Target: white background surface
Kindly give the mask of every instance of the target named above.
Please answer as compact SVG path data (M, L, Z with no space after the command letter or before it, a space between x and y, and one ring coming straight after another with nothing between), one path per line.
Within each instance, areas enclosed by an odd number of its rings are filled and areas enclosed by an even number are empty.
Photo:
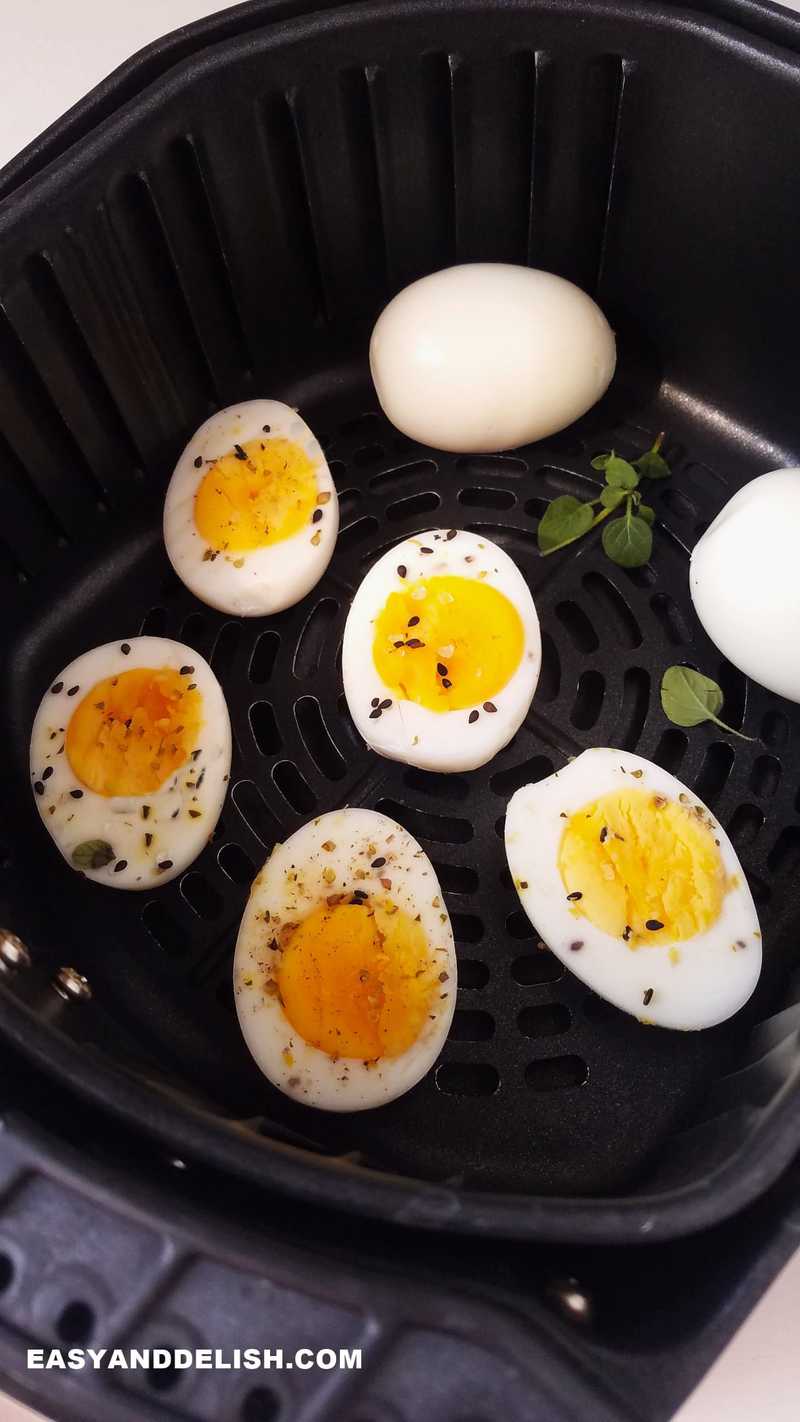
M0 0L0 167L124 60L159 35L230 6L222 0L21 0ZM673 1422L796 1422L800 1416L800 1347L792 1341L800 1328L800 1256L798 1252ZM36 1415L0 1394L0 1422L35 1422ZM800 0L787 0L788 8L800 10Z

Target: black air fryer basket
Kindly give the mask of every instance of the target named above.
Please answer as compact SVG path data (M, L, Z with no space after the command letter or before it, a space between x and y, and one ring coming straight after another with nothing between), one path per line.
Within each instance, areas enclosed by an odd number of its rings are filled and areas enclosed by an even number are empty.
M355 1217L344 1229L402 1231L410 1255L423 1230L483 1237L618 1246L678 1238L720 1224L771 1187L800 1147L800 999L797 872L800 861L800 709L747 682L703 636L687 595L688 552L732 490L766 469L800 462L797 237L800 208L800 63L797 24L769 8L731 3L684 8L598 1L416 2L303 11L299 4L250 4L152 48L7 169L0 187L0 567L5 625L0 732L9 757L0 876L2 922L23 940L0 979L0 1030L9 1058L41 1081L36 1105L60 1092L78 1123L99 1111L113 1133L298 1218L305 1201ZM430 853L449 903L460 960L455 1024L438 1067L406 1097L371 1113L329 1116L289 1102L256 1071L237 1029L231 985L232 948L250 881L271 846L312 816L345 803L375 807L402 821ZM505 869L502 814L512 792L597 743L639 752L674 772L711 805L736 845L760 910L766 962L756 998L732 1022L700 1034L647 1031L597 998L538 946ZM31 801L27 748L35 706L53 674L86 647L143 632L175 636L209 658L226 691L235 736L231 789L212 843L180 880L140 896L90 886L59 860ZM361 744L343 702L339 655L347 606L364 571L391 543L432 525L482 530L514 556L533 591L545 636L542 681L523 729L492 763L470 775L435 776L378 759ZM391 294L426 271L471 259L528 262L572 278L597 298L618 334L619 368L608 396L577 425L542 443L499 456L445 456L401 437L379 412L365 361L371 322ZM296 404L324 444L341 499L342 531L328 575L302 604L274 618L238 621L201 605L171 573L159 533L163 496L178 450L212 409L261 394ZM651 565L629 572L612 566L592 539L543 562L535 530L550 497L597 488L591 457L601 449L640 454L663 429L673 478L655 488L658 525ZM723 685L727 720L755 739L735 740L709 725L685 733L666 722L657 697L662 670L676 660L697 665Z

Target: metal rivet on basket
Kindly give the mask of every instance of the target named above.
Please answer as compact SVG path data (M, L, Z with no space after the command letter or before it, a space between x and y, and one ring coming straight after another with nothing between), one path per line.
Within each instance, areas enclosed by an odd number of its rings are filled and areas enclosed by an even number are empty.
M92 990L86 978L70 967L63 967L58 970L53 980L53 987L65 1000L82 1001L88 1001L92 995Z
M585 1324L591 1322L593 1312L592 1301L583 1286L572 1275L551 1280L546 1287L546 1293L549 1300L565 1317L574 1322Z
M19 937L9 930L0 928L0 961L7 968L27 968L31 966L31 958L28 949Z

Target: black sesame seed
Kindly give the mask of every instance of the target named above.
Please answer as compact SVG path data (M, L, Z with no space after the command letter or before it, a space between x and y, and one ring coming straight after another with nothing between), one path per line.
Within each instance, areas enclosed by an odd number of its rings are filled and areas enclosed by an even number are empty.
M235 442L234 447L235 456L239 461L247 461L247 454L240 444L236 443Z
M201 812L197 810L190 809L188 812L190 818L197 818L201 817Z
M45 792L45 788L44 783L40 780L36 780L33 787L36 794L42 796Z
M203 462L203 458L200 454L194 458L194 467L198 469L202 467Z
M446 541L450 541L457 536L457 530L452 529L447 532L446 537Z
M643 1005L648 1006L652 1000L654 995L654 988L648 988L643 995Z
M632 928L630 925L626 925L622 936L624 941L627 942L629 941L632 935Z
M144 803L141 808L141 813L144 820L148 819L150 812L150 806Z
M42 780L46 781L52 776L53 772L53 766L47 766L42 774Z
M395 649L401 649L405 644L401 639L394 641L393 645Z
M127 867L127 860L123 859L119 859L116 863L114 867L114 872L116 873L124 871Z
M376 696L371 699L371 703L370 703L373 708L379 706L379 698Z
M496 713L497 709L496 705L491 701L487 701L483 703L483 709L488 713Z
M120 650L123 655L128 655L131 649L130 644L125 642L120 645Z
M75 799L83 798L83 791L79 789L74 789L70 792L70 796Z
M377 869L381 868L385 865L386 861L385 857L379 856L371 862L371 869Z
M437 672L440 677L446 677L448 672L447 666L440 662L437 665Z
M159 862L157 866L158 871L161 872L165 871L173 867L173 861L169 859L166 859Z
M570 950L574 952L575 951L579 951L584 945L583 940L577 940L570 943Z
M608 828L604 825L602 829L601 829L599 837L600 843L604 843L608 836Z
M396 570L399 577L403 580L407 575L407 566L402 564L398 565Z
M378 719L382 714L380 707L378 706L371 711L369 715L369 719Z
M567 901L574 902L580 900L583 896L582 891L577 890L570 892L567 896Z
M382 711L386 710L390 708L392 704L392 700L389 698L384 698L380 703L380 710Z
M79 690L79 685L76 685L68 690L67 694L71 697L75 695Z
M263 432L269 434L271 431L271 427L269 424L265 424L262 428Z
M63 688L63 681L59 681L52 685L51 690L52 693L55 694L59 693Z
M194 666L185 665L180 668L179 675L184 676L193 674L195 669Z
M473 709L470 713L468 719L468 724L474 724L479 718L479 712L477 709Z
M196 689L196 683L192 683L188 685L187 690L190 691Z
M198 759L202 752L201 748L196 748L198 749L193 750L191 754L191 758L194 762Z
M312 522L315 524L321 520L323 516L323 509L318 507L314 509L312 516Z
M662 922L656 919L648 919L645 924L645 926L648 930L653 932L661 930L664 926Z
M411 617L408 621L407 626L410 628L419 624L420 620L420 617L415 615Z
M177 807L172 813L170 817L173 820L177 818L180 812L180 807Z
M442 684L443 688L448 689L452 688L452 681L445 677L442 680Z
M148 849L151 846L153 838L153 833L147 832L144 837L145 845Z
M415 649L419 649L424 647L425 643L418 638L411 638L405 644L408 648Z

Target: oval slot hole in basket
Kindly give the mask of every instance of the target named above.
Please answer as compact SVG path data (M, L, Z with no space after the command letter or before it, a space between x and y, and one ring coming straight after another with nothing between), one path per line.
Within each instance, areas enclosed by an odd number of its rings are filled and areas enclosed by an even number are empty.
M525 1069L525 1083L535 1091L544 1092L571 1089L584 1085L588 1079L588 1067L582 1059L574 1055L561 1056L563 1057L546 1058L530 1062Z
M568 1031L571 1024L571 1015L568 1008L560 1003L544 1003L525 1007L520 1011L517 1021L520 1032L525 1036L531 1038L538 1038L556 1036Z
M444 1094L456 1096L491 1096L499 1089L500 1077L496 1069L488 1063L448 1062L440 1064L435 1073L435 1085Z

